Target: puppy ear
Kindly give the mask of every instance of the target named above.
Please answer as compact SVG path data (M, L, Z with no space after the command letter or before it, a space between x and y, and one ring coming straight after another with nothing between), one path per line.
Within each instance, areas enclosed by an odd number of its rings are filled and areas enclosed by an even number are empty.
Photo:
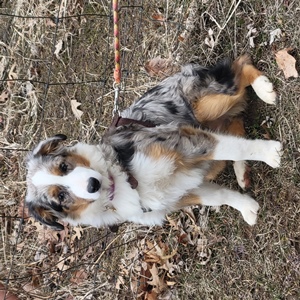
M62 134L58 134L56 135L41 142L40 142L32 152L34 156L41 156L48 155L55 152L56 151L60 148L60 142L67 139L67 136L66 136Z
M27 204L29 211L30 214L37 220L43 224L48 226L52 229L58 231L60 231L64 229L64 226L61 224L57 222L56 223L57 218L51 211L50 209L44 207L37 204L35 204L31 202L27 203Z

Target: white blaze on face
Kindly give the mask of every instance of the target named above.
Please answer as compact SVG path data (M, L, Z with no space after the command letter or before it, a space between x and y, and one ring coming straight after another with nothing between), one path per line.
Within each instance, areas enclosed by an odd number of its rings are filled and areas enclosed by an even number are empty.
M83 167L77 167L66 175L62 176L54 175L44 170L36 172L32 179L32 184L37 187L41 187L53 185L60 185L65 187L72 192L76 196L88 200L96 200L100 197L100 192L98 191L94 193L90 193L87 191L88 183L90 178L96 178L101 184L102 177L99 173L91 169Z

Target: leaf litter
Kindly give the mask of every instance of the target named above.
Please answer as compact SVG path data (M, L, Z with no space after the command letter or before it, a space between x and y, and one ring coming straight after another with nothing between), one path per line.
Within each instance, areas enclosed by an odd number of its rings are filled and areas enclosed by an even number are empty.
M276 52L275 56L278 66L283 72L286 79L290 78L291 77L297 78L299 76L298 72L296 68L296 59L289 53L294 50L292 49L294 48L285 48L281 50L277 52Z

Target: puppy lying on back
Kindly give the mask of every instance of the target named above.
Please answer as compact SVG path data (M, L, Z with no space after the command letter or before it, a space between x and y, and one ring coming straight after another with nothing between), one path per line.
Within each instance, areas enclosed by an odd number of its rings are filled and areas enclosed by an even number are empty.
M239 116L246 106L245 95L245 88L251 85L258 96L267 103L275 105L276 97L271 81L252 65L248 56L243 56L231 63L227 60L209 68L193 64L184 66L181 72L167 78L146 93L123 112L117 122L117 126L104 136L99 146L79 143L71 147L63 146L62 141L67 138L63 135L57 135L42 142L29 154L27 162L27 182L28 186L26 202L32 215L41 222L59 231L64 227L57 221L64 220L74 225L81 224L96 226L105 226L127 221L148 225L162 224L165 215L186 206L199 204L213 206L226 204L240 211L246 222L251 225L255 224L259 206L257 202L247 195L238 193L209 182L224 168L224 160L234 161L234 168L239 185L244 189L247 184L246 160L262 161L274 168L279 167L281 146L278 141L248 140L244 138L244 129L242 120Z

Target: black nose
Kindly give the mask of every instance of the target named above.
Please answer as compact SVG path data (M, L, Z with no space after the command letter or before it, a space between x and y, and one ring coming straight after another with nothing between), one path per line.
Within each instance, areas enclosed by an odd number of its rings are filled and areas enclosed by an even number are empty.
M101 184L98 179L91 177L90 177L88 181L87 191L90 193L94 193L98 191L100 189L101 185Z

